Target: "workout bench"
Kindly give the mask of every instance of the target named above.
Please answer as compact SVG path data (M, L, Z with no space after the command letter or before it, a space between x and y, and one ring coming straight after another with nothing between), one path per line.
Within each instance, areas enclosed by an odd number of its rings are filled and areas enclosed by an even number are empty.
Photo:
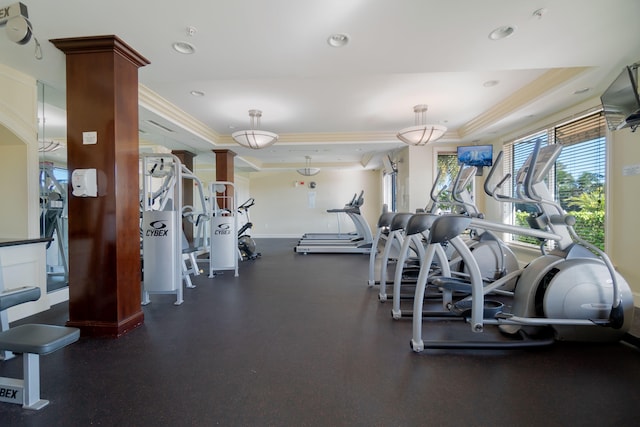
M25 324L0 332L0 350L8 351L23 354L23 379L0 377L0 402L22 404L23 408L38 410L46 406L50 401L40 399L40 371L39 356L54 352L78 340L80 335L79 329L75 328L41 324ZM38 300L41 294L40 288L31 286L17 288L0 291L0 311L25 302Z

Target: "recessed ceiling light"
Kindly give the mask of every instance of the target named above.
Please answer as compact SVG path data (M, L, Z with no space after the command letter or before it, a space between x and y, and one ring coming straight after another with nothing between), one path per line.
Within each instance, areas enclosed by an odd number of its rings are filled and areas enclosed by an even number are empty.
M489 81L485 81L483 84L484 87L493 87L499 84L499 81L497 80L487 80Z
M583 94L589 91L591 89L587 87L588 88L583 88L579 89L574 92L575 95Z
M348 44L349 42L349 37L347 34L341 33L335 33L337 34L332 34L327 40L327 41L330 46L338 48L338 47L342 47Z
M542 8L535 10L532 14L533 17L540 19L548 12L548 9L546 8Z
M506 38L510 36L515 32L516 28L513 26L503 26L498 28L497 28L490 33L488 37L492 40L500 40Z
M190 43L182 41L178 41L180 42L174 42L172 45L173 49L178 52L182 54L191 54L195 53L195 46L194 46Z
M202 97L206 94L204 92L195 90L193 90L189 93L193 96L198 97Z

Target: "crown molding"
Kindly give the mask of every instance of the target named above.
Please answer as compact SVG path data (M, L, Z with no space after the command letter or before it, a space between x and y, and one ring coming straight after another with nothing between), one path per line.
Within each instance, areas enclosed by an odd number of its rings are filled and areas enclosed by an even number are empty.
M188 132L216 146L217 146L221 136L206 125L182 110L144 85L138 84L138 102L141 107L160 116L178 126Z
M503 119L511 114L515 111L520 109L531 103L546 93L556 88L574 78L590 67L574 67L572 68L565 68L551 69L532 82L518 90L508 97L461 127L458 132L460 137L462 138L480 131Z

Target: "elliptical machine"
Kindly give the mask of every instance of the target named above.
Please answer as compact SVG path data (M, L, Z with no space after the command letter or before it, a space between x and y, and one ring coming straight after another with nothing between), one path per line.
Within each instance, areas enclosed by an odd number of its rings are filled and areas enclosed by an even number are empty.
M256 244L254 240L249 234L253 226L250 220L249 214L249 210L255 203L254 198L249 198L237 208L238 212L246 217L246 222L242 225L238 231L238 248L243 260L254 260L262 255L256 251Z
M439 313L449 319L456 316L470 323L472 332L483 332L485 324L497 325L501 332L514 339L493 341L422 341L423 297L427 279L426 271L421 271L414 300L412 348L416 353L428 348L474 348L478 349L519 348L551 344L554 340L611 342L626 340L633 320L633 297L628 284L616 271L605 253L577 236L572 226L574 221L553 198L546 185L544 179L560 153L562 146L551 145L541 148L539 143L518 173L516 180L517 188L515 197L501 195L496 192L510 176L503 177L489 194L503 202L531 203L537 207L539 212L531 222L532 229L502 224L456 215L439 217L431 225L425 259L422 265L429 265L435 253L435 246L448 241L461 253L470 269L471 296L453 304L449 313ZM519 275L513 299L513 309L507 313L483 298L491 290L483 286L480 270L471 253L458 235L469 226L529 236L557 242L554 253L544 253L526 266ZM460 280L448 277L433 280L434 285L447 289L455 289L465 285ZM492 170L489 180L501 158L502 152ZM498 285L503 277L491 286Z
M481 277L486 286L491 286L491 292L511 296L515 285L515 273L520 269L514 253L499 239L497 235L486 229L473 227L469 238L464 241L467 248L471 252L475 262L480 268ZM456 177L447 190L450 195L447 201L455 212L461 213L470 218L483 218L467 188L472 179L476 174L477 167L462 165ZM428 238L429 229L416 227L416 223L426 225L431 223L439 216L431 213L421 213L405 219L402 231L406 246L400 238L401 249L397 264L402 266L407 259L410 246L417 247L421 261L424 255L424 243ZM438 275L453 276L465 281L470 275L469 270L463 258L451 244L445 247L437 246L435 254L436 258L435 269L429 272L429 276ZM411 312L402 311L400 304L401 287L404 281L400 270L396 269L393 287L393 302L392 315L394 319L411 316ZM470 287L460 287L456 289L444 289L428 297L442 298L444 308L451 304L454 293L470 293ZM441 173L440 171L431 191L431 207L438 205L441 191L436 191L436 184ZM387 298L386 291L381 285L379 299L383 303ZM497 282L500 286L492 286Z
M470 238L466 243L480 267L483 279L488 282L493 282L519 269L517 258L508 246L494 233L489 230L480 228L471 228ZM483 219L484 215L479 211L471 195L467 190L470 181L476 174L477 167L473 166L462 165L456 177L451 190L451 205L460 209L459 213L475 218ZM463 261L455 251L451 254L450 264L452 271L468 277L469 273ZM513 291L515 284L515 280L511 280L500 287L500 291Z

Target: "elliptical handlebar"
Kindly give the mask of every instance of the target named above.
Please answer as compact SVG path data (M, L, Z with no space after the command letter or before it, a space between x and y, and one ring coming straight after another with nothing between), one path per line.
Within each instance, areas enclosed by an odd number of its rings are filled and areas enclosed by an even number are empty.
M464 190L464 188L468 183L472 176L475 175L476 167L471 166L467 166L468 169L465 169L465 165L462 165L460 168L452 186L451 195L451 199L453 204L460 206L466 211L468 215L473 216L477 216L479 213L477 208L474 204L464 200L463 198L459 196ZM464 181L461 186L461 178L466 170L471 170L471 175L465 177Z
M251 197L244 202L238 207L238 210L247 210L255 204L255 199L252 197Z
M460 178L462 174L464 166L463 164L459 169L453 184L452 186L451 195L452 202L453 201L460 205L464 205L463 201L458 197L459 189Z
M535 193L532 182L536 173L536 168L535 168L540 150L541 144L541 140L537 139L531 156L529 166L525 176L524 183L524 189L526 197L531 200L538 202L542 201L542 198Z
M511 177L510 173L504 176L494 188L490 190L489 183L495 173L497 169L497 165L501 164L503 155L503 151L501 150L495 160L486 178L483 186L485 193L491 197L495 198L495 194L497 189L501 188L505 181ZM497 196L502 197L502 194Z
M540 148L540 141L537 141L531 156L522 167L526 167L525 173L525 177L523 181L524 193L518 188L516 190L518 197L507 196L503 194L499 194L497 190L502 188L505 182L512 177L512 173L508 173L491 189L489 184L496 172L498 165L501 164L504 152L500 151L488 174L484 184L484 192L499 202L508 203L535 204L545 203L533 190L533 179L536 174L535 166ZM535 197L530 197L531 194Z
M430 199L435 203L439 203L438 197L442 191L442 190L436 192L438 182L443 173L442 169L438 169L438 173L437 174L433 185L431 189L430 195Z

